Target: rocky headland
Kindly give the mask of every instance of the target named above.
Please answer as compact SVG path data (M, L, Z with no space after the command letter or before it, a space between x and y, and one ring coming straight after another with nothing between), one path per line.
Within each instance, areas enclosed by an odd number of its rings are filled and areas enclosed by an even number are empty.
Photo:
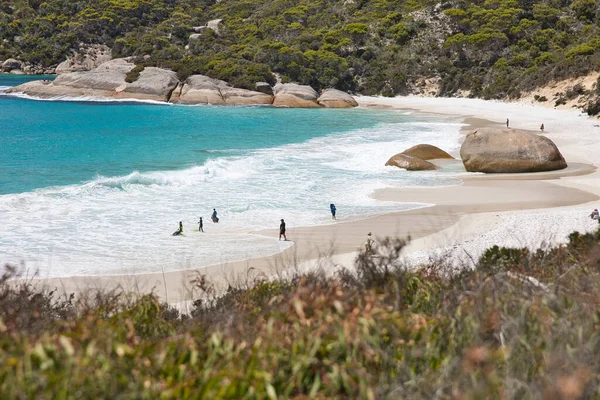
M358 106L356 100L347 93L333 89L324 90L320 95L312 87L290 83L278 84L272 87L263 82L258 82L255 90L231 87L227 82L202 75L193 75L181 82L174 71L160 68L138 66L126 59L115 59L107 61L88 71L84 68L99 58L81 60L88 63L79 70L81 64L69 61L71 69L67 68L67 61L61 74L53 81L43 80L30 82L8 89L5 93L20 93L44 99L63 97L84 98L93 97L115 99L150 100L180 104L235 105L271 105L279 107L310 108L326 107L331 108L346 108Z

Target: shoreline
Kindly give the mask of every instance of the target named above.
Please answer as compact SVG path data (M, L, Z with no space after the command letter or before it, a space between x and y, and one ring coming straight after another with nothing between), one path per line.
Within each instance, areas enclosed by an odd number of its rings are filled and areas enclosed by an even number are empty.
M450 246L460 246L460 241L471 241L498 215L510 215L521 213L525 210L578 213L600 199L600 191L594 189L595 185L579 182L598 178L597 162L591 162L581 151L590 151L585 141L581 143L561 130L562 133L547 132L564 154L568 152L569 168L561 171L503 176L507 174L461 177L463 185L434 188L380 189L371 196L379 200L427 203L436 205L401 212L371 216L361 220L340 222L328 225L288 228L288 235L295 245L275 255L188 270L130 275L92 276L35 279L36 283L61 289L66 293L81 293L91 289L108 289L115 288L142 293L153 290L161 299L173 303L187 302L197 295L189 282L200 274L205 275L214 282L217 290L223 290L229 285L280 273L289 268L309 269L316 267L334 268L341 263L348 267L363 244L366 232L371 231L379 238L387 236L405 237L410 235L412 240L406 251L408 257ZM483 112L454 104L456 99L421 99L415 103L414 97L400 98L358 98L361 107L365 107L394 104L394 109L405 111L410 110L425 114L451 115L466 125L461 130L462 134L480 126L499 126L503 123L484 118L490 111ZM519 121L516 127L534 130L532 121ZM278 232L274 229L250 233L276 237ZM492 107L515 107L513 103L483 103ZM591 128L593 121L580 118L581 123ZM461 114L452 114L457 106L461 109ZM475 105L481 106L482 100L474 100ZM556 238L558 243L566 238ZM593 229L597 224L588 224ZM439 106L445 102L446 108Z

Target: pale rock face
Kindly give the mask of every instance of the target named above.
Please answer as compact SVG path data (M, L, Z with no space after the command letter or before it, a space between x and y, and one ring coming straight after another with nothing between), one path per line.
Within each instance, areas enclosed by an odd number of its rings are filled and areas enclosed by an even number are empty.
M220 87L227 88L227 83L223 81L215 79L202 75L191 75L182 86L177 98L172 98L171 102L183 104L203 104L224 105L225 101L220 92Z
M422 160L441 159L455 159L451 155L437 147L432 145L424 144L418 144L402 152L402 154L422 159Z
M274 89L275 98L272 105L283 107L289 107L312 108L320 107L317 102L318 94L312 87L305 85L301 85L289 83L284 84L277 84Z
M162 101L167 101L171 93L177 86L179 82L176 73L173 71L152 67L146 67L140 74L138 79L134 82L128 83L123 92L128 93L134 93L140 95L147 95L152 98L156 98Z
M10 72L14 70L19 70L22 68L22 64L20 61L13 58L9 58L2 63L2 72Z
M115 59L104 63L91 71L73 72L60 75L52 82L32 82L9 89L11 93L19 92L44 98L51 98L59 96L82 97L94 96L99 97L131 99L143 99L161 101L167 101L172 92L178 85L177 75L174 71L151 67L145 68L140 74L137 80L131 83L126 82L126 76L136 65L124 59Z
M212 20L207 23L207 28L213 30L218 35L220 34L219 25L222 21L222 19L214 19L216 20Z
M244 89L234 88L228 88L230 87L220 89L221 94L226 104L231 105L271 105L273 101L273 96L263 93L257 91L253 91Z
M273 99L272 96L259 92L230 87L225 81L210 78L203 75L193 75L188 78L179 91L175 91L175 96L171 101L175 103L188 104L236 105L252 105L257 104L270 105Z
M567 164L562 155L554 143L546 137L529 132L512 129L484 128L479 128L468 134L461 148L460 153L463 163L467 171L472 172L499 173L511 173L536 172L557 170L566 168Z
M9 93L24 93L28 95L46 99L47 98L53 98L65 96L79 97L90 96L102 96L109 97L112 92L95 90L91 89L77 88L65 86L57 86L50 82L46 81L37 80L35 81L27 82L21 85L9 89L4 92Z
M80 72L74 72L60 75L54 80L53 85L58 86L66 86L74 88L99 90L106 91L115 91L120 86L125 83L126 74L136 66L134 64L123 59L115 59L102 64L92 71Z
M400 153L393 156L386 162L385 166L393 166L411 171L436 170L440 168L431 163L421 159Z
M85 71L89 71L112 59L111 49L105 45L92 45L81 49L72 56L67 58L68 59L61 63L56 68L56 73L61 74L70 72Z
M333 108L349 108L358 106L358 104L354 98L349 94L339 90L335 89L326 89L317 100L318 104L324 107Z

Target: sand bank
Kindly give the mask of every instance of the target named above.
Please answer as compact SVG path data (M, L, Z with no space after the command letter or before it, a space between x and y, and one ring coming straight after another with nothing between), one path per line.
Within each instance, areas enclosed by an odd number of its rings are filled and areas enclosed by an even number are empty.
M433 254L466 252L475 257L491 244L508 245L537 235L538 239L554 243L564 241L571 230L587 231L595 229L598 225L585 217L600 197L600 175L594 170L600 160L595 136L600 132L595 121L567 111L558 111L513 104L464 99L359 97L361 107L382 107L455 116L457 121L467 124L463 132L479 126L500 126L509 117L514 128L536 130L542 122L546 125L546 133L558 146L570 165L568 169L551 173L512 175L490 175L477 174L465 178L461 186L431 188L382 189L372 195L379 200L423 203L423 208L323 226L303 227L288 227L288 238L294 242L294 246L274 256L203 268L198 270L123 276L81 277L39 280L44 284L61 288L67 292L80 292L92 288L120 288L142 292L153 290L162 298L172 303L189 300L196 296L190 281L202 273L215 282L220 291L229 284L250 280L295 266L302 268L321 266L330 270L338 264L349 265L363 244L367 232L372 231L375 237L411 237L413 241L407 250L407 257L419 261ZM253 233L277 237L276 229ZM548 230L548 235L539 234Z

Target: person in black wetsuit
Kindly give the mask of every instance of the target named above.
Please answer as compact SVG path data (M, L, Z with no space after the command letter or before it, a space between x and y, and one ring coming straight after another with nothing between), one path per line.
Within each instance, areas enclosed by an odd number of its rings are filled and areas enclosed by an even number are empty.
M334 204L332 202L330 205L331 215L332 213L332 219L336 220L336 208Z
M281 219L280 230L279 236L279 240L281 240L282 235L285 241L287 241L286 232L286 225L284 219Z
M203 218L201 217L199 217L199 223L198 221L199 227L199 232L204 232L203 229Z
M182 235L183 233L183 228L182 221L179 222L179 226L178 230L173 233L173 237L174 236Z

